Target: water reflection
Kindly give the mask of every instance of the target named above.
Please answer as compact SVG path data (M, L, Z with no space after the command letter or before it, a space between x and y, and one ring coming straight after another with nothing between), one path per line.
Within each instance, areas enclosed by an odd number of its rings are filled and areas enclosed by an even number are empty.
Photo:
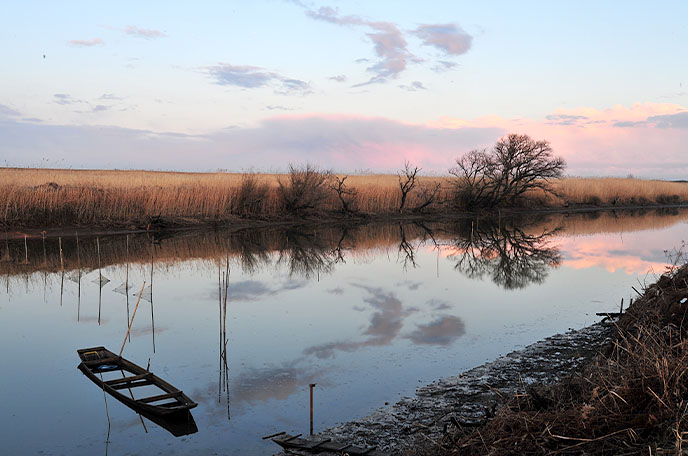
M363 341L342 341L330 342L309 347L304 350L304 355L313 355L320 359L333 358L337 351L350 352L369 347L390 345L399 336L407 317L419 311L417 307L405 307L395 293L381 288L352 284L352 286L365 290L370 295L362 299L374 310L371 316L368 326L362 331L362 335L369 336ZM465 327L463 321L458 317L450 315L441 315L428 324L417 324L415 330L404 337L415 344L446 346L451 344L459 337L465 333ZM435 309L445 309L449 307L446 303L440 303ZM366 311L365 307L356 310Z
M470 229L466 224L456 227L463 235L454 239L452 243L454 251L449 257L456 262L455 269L473 279L482 279L487 276L495 283L508 290L523 288L531 284L540 284L545 280L550 269L558 267L561 263L560 249L552 244L552 239L561 228L547 229L533 234L533 223L522 222L518 225L511 221L501 224L496 224L492 221L485 221L479 225L471 221Z
M59 355L85 343L120 344L125 336L121 322L130 320L128 302L144 282L155 280L155 309L152 288L144 290L128 348L131 359L151 360L154 370L190 394L199 404L194 421L182 420L174 435L202 430L188 438L176 439L149 422L146 436L138 417L112 400L108 405L113 423L110 454L149 454L167 450L187 453L271 454L272 446L254 451L259 437L273 430L308 431L308 384L317 383L317 429L366 414L399 394L412 394L419 381L427 382L467 369L508 350L565 329L585 324L610 301L617 310L619 290L635 284L649 262L660 268L661 253L684 235L687 211L668 215L650 212L638 214L552 215L540 220L461 220L448 223L411 222L370 225L185 232L156 235L48 237L0 239L0 294L1 345L10 348L2 356L12 375L0 377L7 411L0 435L8 454L48 452L40 443L56 439L69 454L92 454L103 448L103 396L83 393L71 369L64 369ZM65 403L69 419L57 420L48 414L33 414L20 399L29 395L56 411ZM48 366L54 374L50 383L35 388ZM75 447L71 439L77 429L88 447ZM22 432L40 435L30 443L15 437ZM101 275L113 280L102 287ZM102 301L98 327L98 299Z
M151 278L157 262L166 263L201 258L217 262L227 255L249 274L276 265L286 268L292 278L307 280L332 273L335 267L369 247L396 248L398 262L403 270L417 268L417 248L428 246L453 256L458 271L469 277L478 278L490 277L494 282L508 289L522 288L533 283L541 283L550 269L558 267L562 260L558 246L552 242L555 235L577 235L595 232L619 232L643 229L656 229L688 219L688 211L645 211L620 215L614 212L576 215L558 214L531 220L465 220L454 223L402 223L348 227L302 227L285 229L247 230L236 232L183 232L151 237L147 235L111 236L106 239L81 237L11 239L6 235L1 261L5 268L5 289L9 291L12 280L21 277L27 286L36 280L29 276L35 272L60 273L80 285L82 274L98 269L97 284L103 288L109 279L102 274L102 269L114 265L149 265ZM235 284L236 300L244 292L246 300L276 291L259 283L248 281Z

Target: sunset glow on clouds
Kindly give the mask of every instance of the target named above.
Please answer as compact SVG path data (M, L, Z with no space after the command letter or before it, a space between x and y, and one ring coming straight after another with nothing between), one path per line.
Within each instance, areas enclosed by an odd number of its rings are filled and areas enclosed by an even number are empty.
M379 1L368 4L268 0L243 3L205 2L193 7L180 4L121 2L115 6L17 2L0 19L3 41L0 56L5 63L0 91L0 164L14 166L56 166L212 170L216 169L278 171L295 162L310 162L340 171L396 171L407 159L430 173L445 174L455 158L473 148L489 147L504 134L515 132L550 141L556 153L566 158L569 174L685 178L688 174L688 80L684 46L688 33L680 20L688 11L684 2L668 2L659 7L627 4L499 3L490 6L434 2L421 8L410 2Z

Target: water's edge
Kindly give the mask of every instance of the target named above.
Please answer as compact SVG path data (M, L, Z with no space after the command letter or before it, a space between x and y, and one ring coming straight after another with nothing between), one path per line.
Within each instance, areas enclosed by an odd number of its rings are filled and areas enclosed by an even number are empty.
M375 448L395 454L411 449L422 442L426 447L428 440L437 441L457 423L463 426L476 425L493 415L495 411L518 393L524 393L529 385L553 383L580 370L598 354L601 347L611 340L614 329L613 325L601 322L583 328L552 336L455 376L444 378L418 389L414 397L406 397L394 404L380 408L368 416L333 427L313 436L313 440L331 439L338 442ZM282 456L288 453L276 453Z

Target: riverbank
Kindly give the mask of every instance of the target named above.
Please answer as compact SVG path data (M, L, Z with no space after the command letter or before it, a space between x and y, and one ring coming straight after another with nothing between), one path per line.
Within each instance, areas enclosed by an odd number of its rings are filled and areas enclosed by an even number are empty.
M456 181L447 176L419 176L403 191L398 175L335 175L316 171L303 181L294 181L292 175L219 173L190 173L102 170L63 170L0 168L0 228L9 231L20 229L48 230L56 227L122 231L160 230L223 225L261 225L277 223L297 223L304 220L316 220L335 223L385 221L418 217L453 217L469 215L456 198ZM532 192L513 207L491 211L501 215L516 212L645 208L670 208L688 205L688 183L609 178L564 178L552 183L557 196Z
M685 319L688 314L688 265L673 268L648 287L617 321L608 320L576 331L554 336L454 377L447 378L418 389L415 396L379 410L367 417L326 430L317 436L344 442L376 447L394 454L494 455L527 454L683 454L688 428L688 416L685 398L688 391L688 340ZM679 250L673 260L686 261Z
M392 454L413 454L422 453L433 454L449 435L453 434L457 428L474 429L490 419L515 396L526 394L531 386L541 384L551 384L578 371L596 356L600 347L612 343L613 325L606 323L598 323L581 329L550 337L458 375L442 379L418 389L414 397L406 397L394 404L378 409L369 416L351 421L318 433L314 438L329 438L334 441L349 443L360 446L372 446Z

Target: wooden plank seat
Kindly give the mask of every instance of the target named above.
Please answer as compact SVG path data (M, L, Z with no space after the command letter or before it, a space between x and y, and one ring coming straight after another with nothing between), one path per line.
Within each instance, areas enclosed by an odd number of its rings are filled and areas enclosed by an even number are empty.
M137 399L137 402L144 403L150 403L158 401L167 399L176 398L182 395L183 393L181 390L176 392L162 394L145 398ZM162 406L176 405L176 402L169 404L162 404Z
M124 383L129 383L150 378L151 374L149 371L143 374L126 377L109 380L104 382L108 385L113 386L118 385Z
M105 357L107 358L102 358L83 361L84 364L89 367L94 367L105 364L118 364L122 358L118 357Z

